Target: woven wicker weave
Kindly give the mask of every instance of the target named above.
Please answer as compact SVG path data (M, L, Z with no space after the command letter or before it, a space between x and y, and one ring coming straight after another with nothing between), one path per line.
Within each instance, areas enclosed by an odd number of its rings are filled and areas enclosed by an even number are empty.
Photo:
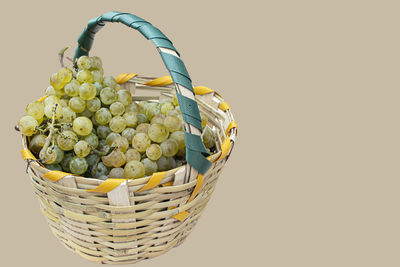
M181 244L194 227L215 188L219 175L231 152L237 131L233 117L229 107L219 94L207 87L194 87L195 99L199 106L199 110L208 116L208 126L214 130L217 136L217 153L207 157L212 166L204 175L200 175L188 164L164 173L132 180L117 179L104 181L48 170L32 158L28 150L28 139L23 136L23 153L29 164L28 170L34 190L39 199L41 210L45 216L52 231L66 247L89 260L101 263L120 264L134 263L163 254L173 247ZM125 74L116 78L123 87L130 90L134 100L142 100L157 101L166 97L172 97L176 86L169 77L156 78ZM107 191L97 190L104 185L108 185L112 182Z

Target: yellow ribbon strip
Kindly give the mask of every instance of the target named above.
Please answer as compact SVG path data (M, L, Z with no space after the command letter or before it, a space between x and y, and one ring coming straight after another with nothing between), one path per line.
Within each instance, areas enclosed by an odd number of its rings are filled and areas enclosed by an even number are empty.
M42 97L37 100L38 102L42 102L48 97L46 95Z
M86 191L90 192L103 193L107 193L113 190L117 187L122 183L128 179L114 178L109 178L100 184L100 185L93 189L86 189Z
M55 171L50 171L44 174L43 177L53 182L55 182L66 176L71 175L73 175L72 174L60 171L57 171L53 170Z
M228 103L226 102L222 102L219 104L219 108L224 111L227 111L225 110L230 109L230 107Z
M125 83L137 75L136 73L126 73L118 75L115 79L118 84L121 84Z
M143 85L152 86L163 86L168 85L173 83L171 76L163 76L147 82L145 83L143 83Z
M195 187L190 197L187 202L189 202L193 200L196 196L197 194L200 190L203 185L204 179L203 180L203 176L202 174L198 174L197 182Z
M220 156L217 160L218 161L219 161L225 158L228 154L230 150L231 146L231 139L230 141L229 137L226 137L221 146L221 148L222 152Z
M227 136L230 136L230 130L234 128L238 129L237 128L237 124L236 121L231 121L226 130L225 133Z
M36 160L35 156L27 149L23 149L22 151L21 149L21 153L24 160L25 160L29 159Z
M153 188L160 184L161 181L165 175L165 172L157 172L152 175L147 184L137 191L138 192L145 191Z
M172 186L173 184L173 182L171 181L169 182L163 183L162 186L164 187L168 186Z
M203 86L195 86L197 87L193 87L194 93L197 95L202 95L207 94L215 91L207 87Z
M172 216L174 218L180 221L184 221L189 214L190 216L190 213L186 211L182 211L184 212L181 212L177 214ZM175 206L172 206L167 209L170 210L176 208Z

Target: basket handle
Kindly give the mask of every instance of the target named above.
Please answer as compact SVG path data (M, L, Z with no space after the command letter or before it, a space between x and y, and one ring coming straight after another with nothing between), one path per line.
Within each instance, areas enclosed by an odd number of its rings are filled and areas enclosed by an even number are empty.
M105 25L105 22L118 22L137 30L145 37L153 42L157 48L160 55L174 82L179 105L185 125L186 157L188 164L200 173L205 174L212 164L205 157L209 155L202 141L201 136L202 131L200 114L197 103L194 99L194 93L190 77L183 62L179 57L180 55L171 42L161 31L145 20L130 13L114 12L108 12L98 17L91 19L86 27L78 39L78 46L75 52L74 60L84 55L88 55L93 43L95 34Z

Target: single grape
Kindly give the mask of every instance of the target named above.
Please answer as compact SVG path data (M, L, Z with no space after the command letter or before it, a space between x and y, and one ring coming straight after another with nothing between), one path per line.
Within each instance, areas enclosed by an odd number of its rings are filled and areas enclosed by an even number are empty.
M69 99L63 98L61 99L60 100L62 108L63 107L68 107L68 105Z
M147 103L149 104L144 107L144 113L149 121L151 121L151 120L155 115L160 114L160 105L157 103Z
M52 87L56 90L61 90L64 86L65 85L60 79L59 81L58 74L59 73L53 73L50 78L50 83Z
M93 112L89 111L91 110L85 109L84 111L78 114L78 116L83 116L89 118L91 118L93 116Z
M100 157L96 154L90 154L85 158L88 164L89 168L93 167L96 164L100 161Z
M90 119L82 116L83 117L77 117L73 122L73 129L78 135L85 136L91 133L92 129L93 129L93 125Z
M167 114L167 116L172 116L179 117L182 115L176 110L171 110L173 111L169 111Z
M148 135L144 133L136 133L132 140L132 146L138 151L142 153L146 151L146 149L150 146L151 142L151 141Z
M139 107L137 103L132 101L127 107L126 105L125 112L134 112L138 113L139 109ZM122 102L123 104L123 101L119 101ZM123 91L122 89L121 91ZM120 92L119 90L118 92Z
M160 123L158 124L163 124L165 117L163 114L160 114L156 115L152 118L151 123L151 124Z
M84 70L89 70L92 66L92 59L87 56L82 56L78 59L77 64L79 69Z
M59 146L55 145L53 146L48 148L46 154L45 152L46 158L46 162L44 163L51 164L57 164L61 162L63 160L64 156L64 152Z
M56 103L60 105L61 107L61 101L59 97L55 96L47 96L42 103L46 106L49 105L55 104Z
M148 176L152 175L153 173L157 172L158 166L156 162L151 160L147 158L144 158L141 162L143 165L145 169L145 175Z
M79 157L85 157L89 154L91 150L90 145L85 141L81 140L75 144L74 149L75 154Z
M132 96L129 90L124 89L120 89L122 90L117 91L117 101L121 102L125 107L130 105L132 102Z
M138 123L138 119L137 114L136 112L127 111L123 114L123 118L126 120L127 124L127 127L136 127L137 123Z
M166 117L164 121L164 125L165 125L169 132L173 132L178 131L181 127L181 122L178 117L171 115L170 115Z
M76 78L78 82L83 83L93 83L93 77L92 73L88 70L80 70L77 74Z
M76 114L69 106L65 107L63 105L62 110L62 115L59 120L59 122L64 123L72 123L76 117Z
M58 80L62 82L64 85L70 82L71 81L73 76L72 71L65 67L58 71L57 76ZM55 88L57 90L61 90L56 88Z
M128 141L125 137L120 136L118 137L117 137L113 140L112 145L116 147L116 149L121 151L125 153L127 150L129 146L129 142Z
M83 138L83 140L87 142L90 146L92 149L96 149L97 148L99 144L99 140L97 135L92 132L91 133Z
M119 84L115 84L117 85L113 88L118 92L120 90L122 90L122 86Z
M45 168L50 169L48 170L53 170L62 171L62 166L61 168L60 164L44 164Z
M27 105L26 109L27 115L34 117L37 120L39 120L43 118L44 114L44 104L40 102L36 101L34 101Z
M205 147L209 149L210 149L215 146L215 137L213 132L208 126L204 131L202 137L203 142Z
M109 173L108 176L110 178L124 178L124 169L122 168L112 168Z
M63 150L66 151L72 150L77 142L78 142L78 138L76 134L72 131L68 130L64 131L63 131L59 134L58 134L56 138L58 146Z
M72 97L69 101L69 106L74 112L79 113L83 112L85 110L86 106L86 104L84 100L79 97L75 96L77 97Z
M175 109L173 108L175 108L171 102L168 102L161 104L160 110L162 114L164 114L166 116L170 110L171 111Z
M153 161L155 161L159 159L162 155L162 151L161 147L157 144L151 144L146 150L146 154L149 159Z
M97 165L93 166L92 165L91 172L91 176L95 178L98 178L102 176L107 176L108 174L108 168L101 162L100 161Z
M59 89L61 90L55 90L56 92L56 96L60 98L65 95L67 94L65 93L64 89Z
M102 83L96 82L94 82L94 86L96 87L96 96L99 96L100 94L100 92L103 88L101 84Z
M150 138L153 142L161 143L167 139L169 135L169 131L168 130L165 126L161 124L156 123L151 125L150 126L148 130L148 134Z
M137 150L130 148L132 149L128 149L125 154L127 162L134 160L140 161L141 159L141 155Z
M139 133L145 133L147 134L150 127L150 124L148 123L142 123L138 125L136 129L136 132Z
M178 145L178 149L184 148L185 146L185 135L183 131L176 131L172 133L171 132L170 138L174 139L177 143Z
M127 124L126 120L123 117L119 116L115 116L110 120L109 125L110 129L114 132L119 133L121 132L126 128Z
M158 167L157 168L158 171L164 171L168 170L169 166L169 161L166 157L162 156L156 161Z
M137 120L138 118L137 124L146 123L148 122L148 120L146 116L147 115L141 114L143 113L138 113L137 116Z
M45 95L48 96L56 96L56 91L53 86L48 86L45 92Z
M99 125L107 125L110 121L112 119L112 115L108 108L100 108L95 114L95 119Z
M105 76L103 80L103 86L106 87L110 87L114 88L117 84L115 79L113 78L115 77L109 76Z
M94 70L90 72L92 73L94 82L97 82L102 83L103 81L103 71L101 70Z
M91 99L86 102L86 106L89 111L94 112L98 111L101 107L101 100L100 102L99 98L95 97L96 98Z
M141 161L136 161L134 160L127 163L124 168L124 177L130 179L132 179L144 177L145 173L145 169L143 163L139 162Z
M27 136L31 136L36 132L36 128L38 125L38 123L36 119L31 116L27 115L28 116L24 116L19 120L18 125L19 129L21 132L23 134Z
M75 79L72 79L69 83L65 85L64 90L67 95L72 97L73 96L78 96L79 92L80 83Z
M184 158L185 158L186 154L186 147L184 147L179 149L178 150L178 151L176 155L177 156Z
M91 68L94 69L101 69L102 67L102 62L101 58L98 57L98 56L95 56L91 57Z
M88 164L85 158L75 157L73 158L72 158L69 165L70 169L70 170L73 174L77 174L80 175L85 173L88 167Z
M115 90L111 87L104 87L100 92L100 99L103 104L108 105L109 105L116 101L117 97L117 94Z
M121 115L125 112L125 108L123 104L120 102L115 102L111 104L109 108L112 115L117 116Z
M97 128L97 134L101 139L105 139L108 135L109 134L112 132L110 128L107 126L103 125L99 125Z
M126 157L124 153L118 150L113 150L109 155L101 157L104 164L108 167L114 167L118 168L122 166L126 163Z
M63 171L67 172L71 172L70 168L69 167L70 162L74 156L74 154L70 152L71 153L65 153L63 160L60 163L61 166Z
M173 169L177 167L176 164L176 162L174 158L173 157L169 157L167 158L168 162L168 169Z
M121 136L119 133L112 132L106 137L106 141L107 145L111 146L115 139Z
M96 88L93 84L89 83L83 83L79 88L79 96L84 100L89 100L95 98L97 90L96 89Z
M121 136L125 137L128 141L130 145L131 144L133 136L136 134L136 130L132 128L126 128L126 129L122 131Z
M178 151L178 146L177 142L174 139L170 138L172 139L168 139L161 143L160 146L162 151L162 155L166 157L171 157L175 155Z
M55 104L51 104L45 105L44 112L47 118L51 119L53 116L54 115L56 120L57 119L60 118L63 114L62 105L58 103L53 103Z
M29 148L33 153L37 153L38 154L44 145L46 140L46 136L42 134L38 134L33 136L29 143Z

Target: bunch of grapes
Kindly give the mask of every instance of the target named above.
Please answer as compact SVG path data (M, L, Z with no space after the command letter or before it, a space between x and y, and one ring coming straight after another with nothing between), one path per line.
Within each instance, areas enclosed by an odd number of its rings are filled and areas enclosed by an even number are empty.
M19 120L18 127L22 134L30 137L29 148L46 168L104 180L110 177L115 178L128 178L133 179L151 175L155 172L169 170L185 164L185 136L183 130L183 121L176 96L162 99L158 102L144 101L133 101L130 91L122 88L112 76L104 76L104 72L101 59L97 57L82 56L76 61L73 69L64 67L50 77L50 85L46 90L46 98L42 101L38 100L27 105L26 111L27 115ZM203 140L206 147L210 152L215 150L215 135L209 127L205 127L207 123L207 117L202 114Z

